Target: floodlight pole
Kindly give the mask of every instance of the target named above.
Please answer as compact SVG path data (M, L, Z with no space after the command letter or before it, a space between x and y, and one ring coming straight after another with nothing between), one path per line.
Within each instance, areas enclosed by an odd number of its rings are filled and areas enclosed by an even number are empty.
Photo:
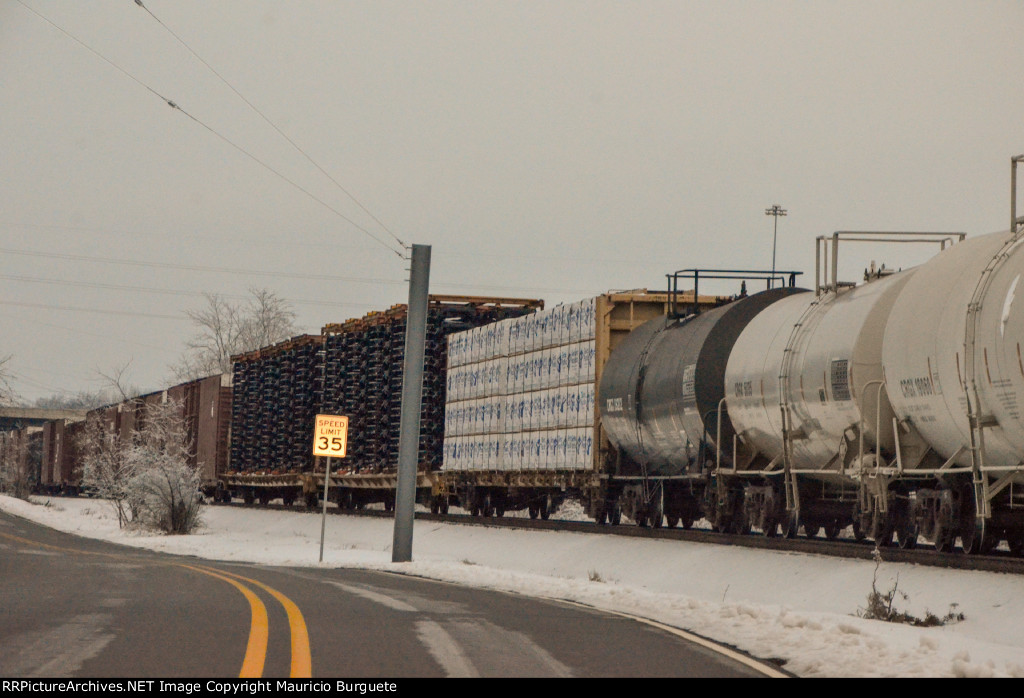
M418 459L425 346L431 247L424 245L412 245L411 267L403 375L398 465L398 480L396 488L395 518L392 562L410 562L412 558L412 539L416 488L418 476Z
M765 209L765 214L770 215L774 217L773 247L772 260L772 276L769 280L768 285L769 290L773 287L776 263L777 220L779 216L786 216L788 212L779 205L775 203L771 208Z

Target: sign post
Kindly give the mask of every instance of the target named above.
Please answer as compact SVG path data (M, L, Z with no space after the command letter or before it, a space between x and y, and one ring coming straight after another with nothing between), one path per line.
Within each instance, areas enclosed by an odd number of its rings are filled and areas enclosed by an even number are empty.
M326 514L328 499L331 461L332 457L344 458L346 454L347 444L348 416L343 416L317 414L315 419L313 455L326 457L326 463L323 498L319 562L323 560Z

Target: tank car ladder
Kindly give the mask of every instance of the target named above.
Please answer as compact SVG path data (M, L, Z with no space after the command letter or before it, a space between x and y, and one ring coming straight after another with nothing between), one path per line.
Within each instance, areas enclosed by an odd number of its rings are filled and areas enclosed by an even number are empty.
M799 488L791 463L791 443L800 431L793 428L792 401L792 393L790 381L795 354L798 347L809 333L807 322L824 296L817 296L804 310L793 327L784 350L782 364L779 377L779 404L781 416L783 451L782 455L784 488L786 507L793 521L799 522L800 505Z
M970 446L973 493L975 502L976 524L984 525L984 521L991 517L991 493L986 472L985 455L984 428L997 425L992 416L982 414L980 397L977 384L977 354L976 350L978 317L991 284L995 271L1005 263L1012 248L1021 243L1024 238L1024 229L1015 222L1014 229L999 251L990 260L982 272L967 308L964 339L965 369L964 391L967 403L967 415L970 433Z

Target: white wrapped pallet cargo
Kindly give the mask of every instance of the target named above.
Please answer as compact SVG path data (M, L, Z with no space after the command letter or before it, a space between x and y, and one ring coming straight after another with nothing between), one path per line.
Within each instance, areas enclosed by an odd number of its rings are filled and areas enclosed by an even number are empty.
M580 408L581 420L582 424L589 427L593 425L595 420L595 404L596 392L594 383L583 384L580 393L580 399L581 403Z
M559 386L559 365L558 361L559 351L559 347L553 347L548 349L545 359L547 371L547 388L554 388Z
M502 433L498 433L493 436L494 441L492 447L493 451L492 464L492 469L497 470L503 470L507 468L504 457L504 451L505 435Z
M553 431L553 465L554 469L563 469L566 464L566 432L563 428Z
M580 340L590 340L595 338L597 323L595 298L590 298L583 301L581 305L580 322L581 329Z
M593 339L583 343L581 351L581 361L579 382L583 383L594 383L596 378L596 345Z
M560 387L555 389L556 393L556 411L555 426L559 428L565 428L569 426L569 387Z
M556 470L559 468L558 463L558 452L559 442L557 430L549 430L544 431L544 443L545 453L543 470Z
M495 394L505 396L508 392L508 374L509 358L506 356L502 356L495 359L494 379L495 385Z

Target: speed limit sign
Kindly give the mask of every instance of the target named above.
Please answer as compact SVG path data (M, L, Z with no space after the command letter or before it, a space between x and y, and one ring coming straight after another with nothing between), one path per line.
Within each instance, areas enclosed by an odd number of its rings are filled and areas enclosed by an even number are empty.
M329 415L316 415L315 420L313 456L345 457L346 453L348 424L349 418L345 416Z

